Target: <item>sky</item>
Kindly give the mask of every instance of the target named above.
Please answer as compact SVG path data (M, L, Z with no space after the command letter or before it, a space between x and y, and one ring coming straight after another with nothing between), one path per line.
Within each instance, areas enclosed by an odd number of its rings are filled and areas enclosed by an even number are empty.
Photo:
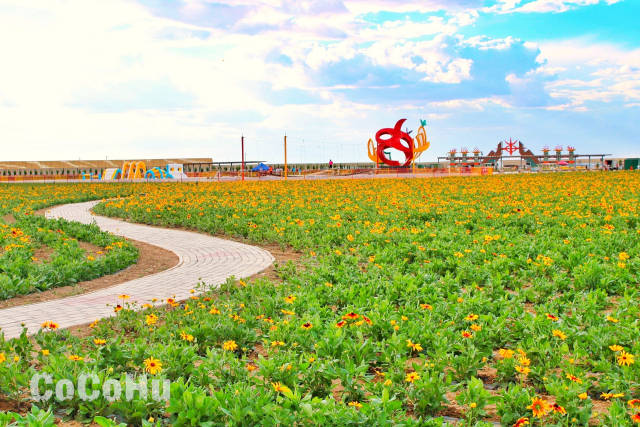
M544 146L575 146L578 152L640 157L640 0L82 0L0 0L0 160L125 159L129 158L210 157L217 161L241 160L240 136L245 135L246 160L283 162L283 135L288 135L288 162L367 161L367 142L380 128L393 127L398 119L407 118L406 127L414 132L424 118L431 146L420 159L430 161L454 148L478 148L487 154L500 141L513 137L538 154Z

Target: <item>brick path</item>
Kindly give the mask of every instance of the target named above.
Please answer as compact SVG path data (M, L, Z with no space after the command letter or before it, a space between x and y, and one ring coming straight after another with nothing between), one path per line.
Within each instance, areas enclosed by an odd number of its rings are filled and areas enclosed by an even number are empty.
M160 302L168 298L187 299L198 284L203 282L210 286L222 284L231 276L238 278L251 276L269 267L275 259L269 252L256 247L192 232L170 229L163 229L130 223L90 214L90 209L99 202L91 202L63 205L51 209L45 214L49 218L61 218L87 223L95 222L103 230L170 250L178 255L180 263L171 269L93 292L66 298L4 309L0 310L0 327L6 338L19 336L23 324L28 327L29 333L35 333L46 320L54 321L62 328L88 323L97 319L114 315L113 306L122 302L117 296L124 294L131 295L127 302L150 303L154 297Z

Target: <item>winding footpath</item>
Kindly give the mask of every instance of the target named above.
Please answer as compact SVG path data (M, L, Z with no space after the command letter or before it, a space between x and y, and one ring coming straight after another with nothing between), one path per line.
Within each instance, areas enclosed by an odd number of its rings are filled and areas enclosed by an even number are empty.
M0 330L7 339L19 336L24 323L30 335L37 332L44 321L54 321L62 328L89 323L97 319L115 315L114 306L123 302L117 296L125 294L130 296L126 303L135 302L139 304L150 303L155 297L160 305L168 298L182 300L190 298L192 289L199 293L198 285L204 283L208 287L220 285L232 276L239 278L248 277L262 271L271 265L275 259L269 252L253 246L186 231L153 227L125 222L92 214L90 209L100 201L62 205L46 211L47 218L62 218L87 224L94 222L104 231L164 248L177 254L179 261L177 265L167 270L96 291L76 296L4 309L0 310Z

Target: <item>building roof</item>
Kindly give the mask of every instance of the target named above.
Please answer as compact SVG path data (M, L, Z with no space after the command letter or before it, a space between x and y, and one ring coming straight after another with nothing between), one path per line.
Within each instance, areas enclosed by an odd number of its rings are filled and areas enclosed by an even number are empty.
M140 159L118 160L73 160L51 161L0 161L0 169L34 170L45 169L86 169L121 168L125 161L132 161L136 162L141 161L145 162L147 168L161 167L171 163L181 164L190 163L208 163L212 162L212 158L167 158L163 159Z

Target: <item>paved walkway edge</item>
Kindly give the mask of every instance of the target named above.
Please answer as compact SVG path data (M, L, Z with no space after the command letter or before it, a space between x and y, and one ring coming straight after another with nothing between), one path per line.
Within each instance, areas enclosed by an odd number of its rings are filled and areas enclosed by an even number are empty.
M44 321L53 321L63 328L89 323L97 319L115 315L114 306L123 302L117 297L123 294L130 295L129 303L135 302L139 304L149 303L156 297L158 305L170 297L180 301L193 295L190 290L196 290L195 294L202 292L198 285L218 286L233 276L237 278L249 277L262 271L273 263L274 258L268 251L252 246L193 232L134 224L91 214L91 210L99 201L59 205L50 209L45 214L47 218L62 218L87 224L94 222L104 231L164 248L173 252L180 258L178 264L170 269L86 294L9 308L0 310L0 333L4 333L6 339L18 337L25 325L30 335L37 332Z

